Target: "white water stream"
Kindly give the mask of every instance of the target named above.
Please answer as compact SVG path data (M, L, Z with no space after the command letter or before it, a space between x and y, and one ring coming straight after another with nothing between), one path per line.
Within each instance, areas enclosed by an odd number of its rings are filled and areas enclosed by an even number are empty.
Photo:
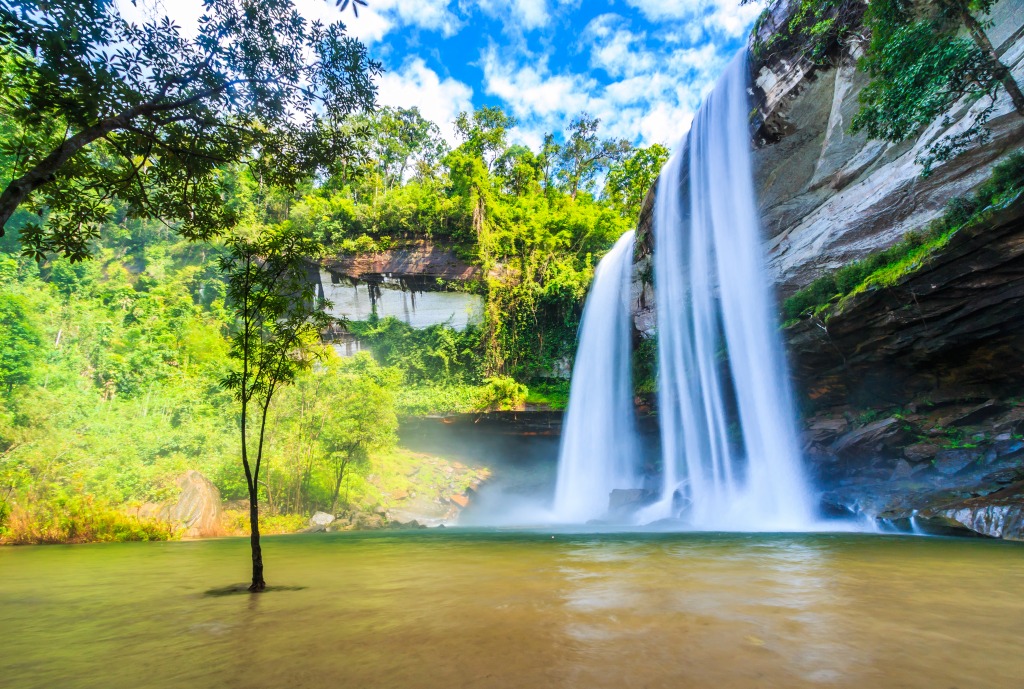
M697 114L690 131L661 172L654 216L654 263L658 332L658 403L662 445L661 485L652 502L634 516L639 524L676 518L687 528L733 530L800 530L813 528L810 494L803 475L791 394L769 277L765 271L759 217L753 183L749 125L748 68L745 51L735 58ZM628 306L632 236L624 236L599 266L585 310L563 436L555 503L556 520L579 523L607 515L610 491L642 485L630 374L630 317Z
M631 348L632 326L629 302L634 233L630 231L623 235L598 265L584 311L570 391L570 400L564 422L554 508L555 521L570 523L581 523L602 517L608 512L609 494L615 488L637 488L641 481L637 467L639 454L631 375Z
M802 474L794 411L769 278L765 270L759 218L753 182L749 127L748 67L745 52L736 57L697 113L689 134L662 171L655 208L655 293L658 319L659 413L663 450L661 499L642 514L645 520L677 516L696 528L763 530L807 528L811 522L809 493Z

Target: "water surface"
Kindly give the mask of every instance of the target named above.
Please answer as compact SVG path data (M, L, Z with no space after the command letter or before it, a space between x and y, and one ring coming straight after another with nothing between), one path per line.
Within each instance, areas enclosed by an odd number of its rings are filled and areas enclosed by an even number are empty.
M589 534L445 532L307 535L265 539L269 584L302 588L261 595L208 596L205 591L245 580L248 553L245 539L172 543L0 548L0 687L204 688L575 687L585 688L888 687L1020 689L1024 684L1024 546L1001 542L856 535Z

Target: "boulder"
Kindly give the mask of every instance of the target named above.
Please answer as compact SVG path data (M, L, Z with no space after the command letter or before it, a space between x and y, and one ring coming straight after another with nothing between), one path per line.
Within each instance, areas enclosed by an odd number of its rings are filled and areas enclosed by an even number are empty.
M183 538L215 537L223 534L223 527L221 521L222 503L219 491L214 484L197 471L189 470L175 482L182 491L176 503L150 504L142 506L138 512L138 516L168 522L182 531Z
M973 462L980 458L981 454L974 450L961 449L957 450L948 450L940 451L936 456L933 463L936 470L943 475L950 476L954 475L962 471Z
M380 514L370 514L361 512L356 515L353 521L355 528L363 530L375 530L384 528L388 525L386 521Z
M904 459L899 459L890 478L891 481L906 478L908 478L913 475L914 469L908 461Z
M847 431L849 424L845 418L841 417L814 417L809 422L807 428L807 435L809 439L816 443L827 443L832 441L841 434Z
M930 460L940 452L941 448L936 443L921 442L904 447L903 454L908 461L916 463Z
M981 404L969 407L961 407L948 414L937 419L936 425L945 427L952 426L960 427L979 424L996 416L1003 414L1008 411L1007 407L991 399Z
M326 528L336 521L335 516L324 512L318 511L310 519L310 527L315 527Z
M831 448L839 456L854 456L878 453L887 443L895 440L902 432L899 421L895 416L873 422L839 437Z
M995 442L993 443L993 447L998 457L1009 457L1019 453L1024 449L1024 441L1012 437L1008 435L1002 435L997 437Z
M457 505L461 508L466 508L469 504L469 499L466 495L460 494L454 494L449 496L449 500L453 503Z
M655 492L643 489L613 489L609 495L609 514L616 518L623 518L655 501L658 496Z

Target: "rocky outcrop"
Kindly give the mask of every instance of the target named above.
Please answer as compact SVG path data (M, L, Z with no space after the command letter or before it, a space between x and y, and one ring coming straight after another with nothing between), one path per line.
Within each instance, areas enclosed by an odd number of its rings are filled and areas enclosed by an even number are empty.
M932 509L921 514L923 519L942 519L985 536L1013 540L1024 540L1024 481L984 497L972 498L961 502Z
M397 279L405 279L413 283L429 280L436 282L438 280L468 282L478 279L481 275L480 268L465 261L449 248L438 245L429 240L422 239L408 242L402 246L372 254L340 255L326 259L320 264L332 274L366 282L380 281L384 276L393 276Z
M918 398L939 401L951 399L997 399L1018 394L1024 383L1024 317L1024 200L1019 201L982 223L956 233L945 249L916 271L900 279L893 287L866 291L852 297L824 321L816 318L802 320L785 331L798 390L806 396L805 406L813 409L838 404L871 406L907 404ZM981 406L972 413L983 416L993 410Z
M451 249L435 244L428 239L408 240L399 247L370 254L340 255L309 266L309 281L314 284L318 296L330 302L330 313L340 319L362 321L375 315L381 318L394 317L417 329L443 323L460 330L483 319L483 299L472 286L481 280L482 271L461 258ZM323 333L325 338L335 343L343 354L352 354L361 348L360 343L339 327Z
M222 502L219 489L198 471L190 470L176 481L181 493L176 502L172 503L142 505L138 512L139 516L170 523L173 527L180 530L184 538L210 537L223 535L224 530L221 521Z

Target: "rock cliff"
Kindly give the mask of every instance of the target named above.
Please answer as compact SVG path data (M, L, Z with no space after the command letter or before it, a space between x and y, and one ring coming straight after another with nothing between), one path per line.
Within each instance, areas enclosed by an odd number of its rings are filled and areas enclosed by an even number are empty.
M941 252L891 286L859 293L824 318L808 318L788 327L785 334L805 417L805 452L830 504L880 517L907 528L962 528L995 537L1024 538L1021 515L1024 510L1024 401L1019 397L1024 377L1024 201L1017 199L979 223L957 233ZM969 124L982 106L963 102L912 140L897 145L871 140L848 131L867 77L856 68L864 38L856 36L838 49L826 67L804 60L800 45L786 45L752 61L755 105L750 128L766 252L778 296L785 298L820 276L887 247L943 214L948 200L971 193L987 180L996 162L1024 146L1024 122L1003 93L988 124L992 139L922 176L916 159L932 142ZM633 285L633 311L638 337L653 337L658 327L651 279L653 188L640 216ZM992 10L987 35L1019 83L1024 81L1024 2L1000 0ZM797 2L782 0L758 26L751 44L784 27Z

